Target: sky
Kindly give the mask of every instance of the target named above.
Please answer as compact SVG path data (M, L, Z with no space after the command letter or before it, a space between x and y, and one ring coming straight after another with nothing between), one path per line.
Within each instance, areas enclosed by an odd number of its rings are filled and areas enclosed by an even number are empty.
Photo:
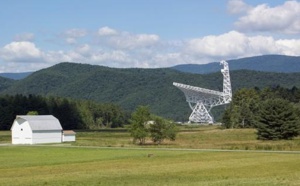
M181 64L203 64L225 60L270 54L276 54L294 56L300 56L300 0L42 0L10 0L8 1L0 1L0 72L30 72L49 67L62 62L71 62L121 68L154 68L169 67Z

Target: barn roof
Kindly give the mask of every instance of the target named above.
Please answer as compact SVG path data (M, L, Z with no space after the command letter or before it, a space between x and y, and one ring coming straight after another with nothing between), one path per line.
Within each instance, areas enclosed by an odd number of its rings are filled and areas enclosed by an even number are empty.
M16 119L21 118L27 121L28 121L29 125L30 126L32 131L50 130L62 130L62 127L58 119L55 117L51 115L18 115L16 118Z
M63 130L63 134L68 135L72 135L77 133L72 130Z

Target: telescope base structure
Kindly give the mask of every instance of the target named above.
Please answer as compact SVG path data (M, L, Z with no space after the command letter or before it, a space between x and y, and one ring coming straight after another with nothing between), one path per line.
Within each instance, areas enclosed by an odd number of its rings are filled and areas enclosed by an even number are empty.
M230 103L232 99L232 94L230 78L229 69L228 63L225 61L221 61L220 64L223 65L223 69L221 69L221 73L223 74L223 90L222 92L188 85L179 83L173 82L173 85L180 89L185 95L186 99L186 100L189 104L189 105L192 110L192 112L189 118L190 123L191 122L202 123L214 123L213 118L209 113L210 111L213 107Z
M203 123L213 123L213 119L209 113L205 106L202 102L197 102L193 109L193 111L190 116L189 119L190 122Z

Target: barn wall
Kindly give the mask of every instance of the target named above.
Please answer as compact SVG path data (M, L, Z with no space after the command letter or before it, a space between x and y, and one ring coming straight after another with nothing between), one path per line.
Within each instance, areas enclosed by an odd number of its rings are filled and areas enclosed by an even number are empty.
M67 142L76 141L76 139L75 134L63 134L63 142Z
M42 143L61 143L62 141L62 132L61 130L58 130L54 131L33 131L33 144Z
M28 122L22 119L19 119L14 121L13 126L11 129L12 135L12 144L32 144L32 132L28 123Z

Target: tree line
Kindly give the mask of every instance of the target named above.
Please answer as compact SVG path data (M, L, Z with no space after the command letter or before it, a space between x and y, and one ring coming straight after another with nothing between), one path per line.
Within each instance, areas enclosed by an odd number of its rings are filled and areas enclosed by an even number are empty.
M155 142L160 143L164 138L173 139L172 135L168 134L173 130L173 125L169 125L169 122L159 117L149 117L149 108L138 108L135 112L131 113L126 111L119 106L111 103L97 103L85 100L74 100L65 98L53 97L45 97L37 95L24 95L18 94L16 95L8 95L0 96L0 130L9 130L17 114L18 115L25 115L29 113L36 113L40 115L53 115L58 118L64 129L94 129L122 127L127 124L133 125L130 128L131 136L140 143L144 143L144 139L148 136ZM225 128L258 128L258 139L291 139L300 134L300 89L294 87L290 89L279 86L274 86L262 89L256 88L243 88L235 91L231 104L227 107L222 117L222 123ZM153 120L155 125L144 125L149 120ZM165 131L158 135L157 128L161 128L158 132ZM142 134L142 138L138 136ZM146 113L145 115L140 113Z
M18 115L25 115L33 111L40 115L52 115L59 119L59 120L62 125L63 129L90 129L111 128L122 127L129 122L128 121L130 114L117 105L109 103L97 103L90 101L78 100L74 100L65 98L53 97L44 97L36 95L29 95L27 96L19 94L17 95L6 95L0 97L0 130L9 130L17 114Z
M257 128L258 139L270 139L274 140L281 139L291 139L300 134L300 90L296 87L289 89L278 86L275 86L262 89L256 88L247 89L243 88L235 92L231 103L224 112L222 120L223 126L226 128Z

